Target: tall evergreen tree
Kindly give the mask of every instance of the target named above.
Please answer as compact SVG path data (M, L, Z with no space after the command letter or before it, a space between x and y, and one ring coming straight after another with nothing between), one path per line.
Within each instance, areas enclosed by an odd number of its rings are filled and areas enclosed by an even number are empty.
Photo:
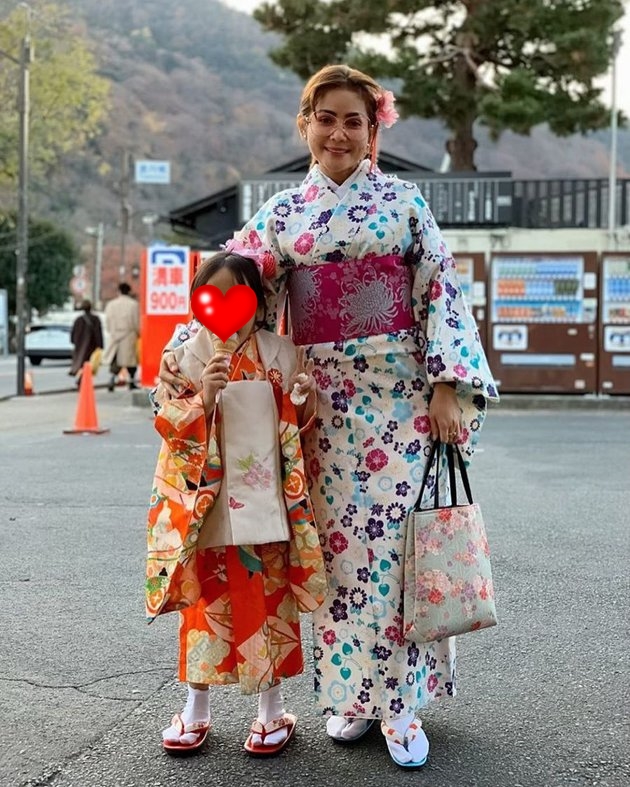
M607 71L612 58L614 25L623 13L622 0L277 0L263 4L253 14L265 29L283 34L285 42L271 54L274 61L306 78L327 63L344 62L363 69L377 78L393 80L403 114L443 120L451 135L446 144L453 170L474 170L475 122L485 125L495 140L505 129L527 135L533 127L544 122L559 136L603 128L609 124L609 111L601 100L601 90L594 86L594 79Z

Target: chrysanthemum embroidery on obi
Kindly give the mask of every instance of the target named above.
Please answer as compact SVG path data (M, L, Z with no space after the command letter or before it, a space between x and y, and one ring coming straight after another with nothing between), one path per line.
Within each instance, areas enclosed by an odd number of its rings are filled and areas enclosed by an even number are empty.
M346 291L340 301L340 319L347 335L373 335L386 332L399 311L400 297L392 287L387 273L378 274L373 271L366 271L362 280L355 280L346 284Z

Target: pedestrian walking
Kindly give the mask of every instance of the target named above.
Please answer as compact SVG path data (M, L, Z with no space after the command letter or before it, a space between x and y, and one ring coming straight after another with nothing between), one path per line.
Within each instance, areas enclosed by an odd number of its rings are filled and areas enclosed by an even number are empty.
M139 336L139 310L137 300L131 296L131 287L125 282L121 282L118 287L119 295L107 304L105 310L105 326L109 336L109 343L103 357L103 362L110 365L110 379L108 385L108 391L114 391L117 377L123 368L127 370L129 376L128 385L130 390L139 388L134 380L138 364L137 351L137 344Z
M80 383L81 375L84 362L91 360L95 351L103 348L103 338L101 321L99 317L92 313L92 302L86 298L81 304L82 314L74 321L71 332L71 341L74 346L72 358L72 364L68 374L75 376L77 387Z

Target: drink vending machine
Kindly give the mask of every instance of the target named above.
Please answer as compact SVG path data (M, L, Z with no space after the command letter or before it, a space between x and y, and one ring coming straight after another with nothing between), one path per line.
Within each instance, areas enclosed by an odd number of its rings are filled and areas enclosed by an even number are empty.
M597 255L593 253L548 253L514 254L501 253L492 255L490 267L490 315L488 329L488 358L500 390L504 392L571 392L588 393L597 391Z
M487 276L485 258L484 253L455 253L454 257L463 295L476 321L483 347L487 349L487 306L486 283Z
M600 321L599 374L600 392L610 394L630 394L630 254L607 253L603 255L600 270Z

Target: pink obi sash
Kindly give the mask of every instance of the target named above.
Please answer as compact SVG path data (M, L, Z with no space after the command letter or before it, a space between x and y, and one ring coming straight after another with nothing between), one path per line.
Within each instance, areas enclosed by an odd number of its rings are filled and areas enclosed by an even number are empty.
M411 303L412 271L401 256L388 256L299 266L291 270L288 281L289 307L293 341L298 345L325 343L381 334L409 328L414 324L414 318Z

